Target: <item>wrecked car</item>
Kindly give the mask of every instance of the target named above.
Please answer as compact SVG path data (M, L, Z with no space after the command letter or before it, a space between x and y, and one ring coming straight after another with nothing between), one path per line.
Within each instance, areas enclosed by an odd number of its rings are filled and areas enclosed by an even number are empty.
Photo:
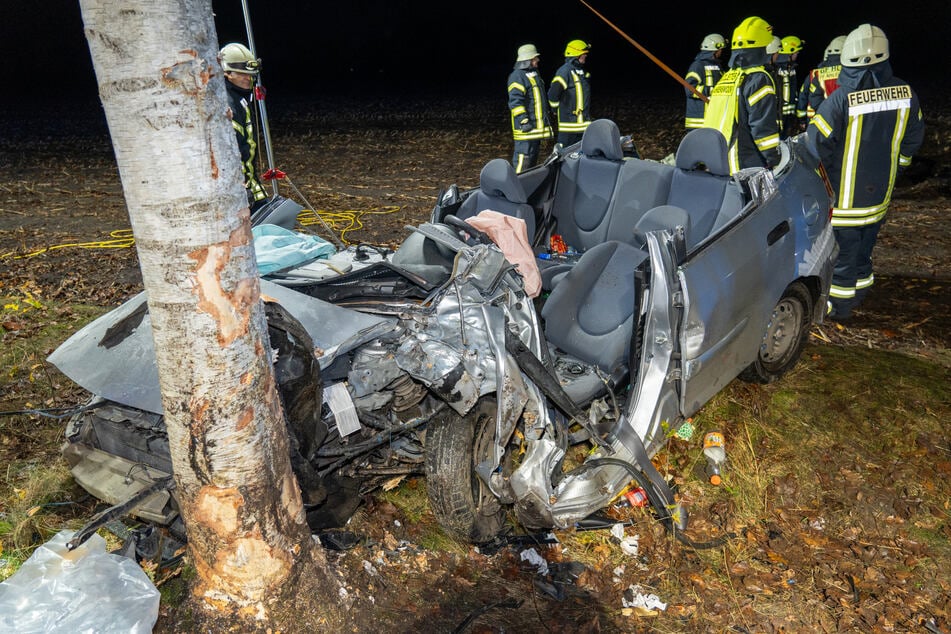
M682 531L688 514L650 460L670 435L734 378L772 382L796 365L812 324L824 318L835 253L828 182L798 137L782 142L782 163L774 169L752 168L730 175L725 141L718 131L701 129L686 134L670 164L625 156L617 126L607 119L590 125L579 144L556 152L541 165L518 175L502 158L491 161L482 170L479 187L465 192L452 185L441 193L429 221L414 228L395 253L364 247L262 277L261 287L291 444L292 460L314 530L343 525L370 489L401 475L425 473L432 512L449 533L478 543L494 538L512 516L527 530L569 527L607 506L632 480L643 486L658 515ZM64 454L78 483L100 499L118 505L144 491L131 513L151 522L182 529L173 490L158 485L172 473L144 293L83 328L48 357L51 362L95 397L68 424ZM542 293L533 299L526 290L523 275L488 237L465 221L488 209L523 221L538 262ZM583 443L591 448L583 465L565 468L568 448ZM556 242L570 247L562 252L549 250Z

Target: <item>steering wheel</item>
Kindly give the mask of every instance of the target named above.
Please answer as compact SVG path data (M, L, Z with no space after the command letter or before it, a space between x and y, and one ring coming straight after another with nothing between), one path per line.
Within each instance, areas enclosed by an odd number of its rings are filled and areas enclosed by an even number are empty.
M450 214L443 218L444 223L456 229L461 239L469 245L472 246L476 244L484 244L489 245L494 244L493 240L485 233L455 216Z

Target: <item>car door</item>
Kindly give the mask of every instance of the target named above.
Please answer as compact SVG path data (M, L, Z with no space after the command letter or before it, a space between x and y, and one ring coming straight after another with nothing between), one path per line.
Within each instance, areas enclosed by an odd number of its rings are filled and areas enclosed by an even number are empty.
M775 190L760 206L748 211L713 240L688 255L678 268L678 275L683 295L683 313L680 332L682 367L681 405L684 416L690 416L733 379L755 359L772 312L786 287L797 277L795 236L792 230L794 220L781 194Z

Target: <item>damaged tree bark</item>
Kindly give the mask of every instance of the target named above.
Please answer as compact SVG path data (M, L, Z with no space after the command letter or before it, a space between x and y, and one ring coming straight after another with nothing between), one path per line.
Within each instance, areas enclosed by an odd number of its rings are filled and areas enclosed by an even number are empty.
M320 610L298 622L340 623L334 600L338 591L306 524L300 491L291 469L282 409L274 377L237 148L230 124L210 0L183 0L179 2L80 0L86 34L115 151L148 298L175 480L198 582L194 593L215 615L247 617L260 626L274 622L275 614L292 610L284 600L301 579L318 580Z

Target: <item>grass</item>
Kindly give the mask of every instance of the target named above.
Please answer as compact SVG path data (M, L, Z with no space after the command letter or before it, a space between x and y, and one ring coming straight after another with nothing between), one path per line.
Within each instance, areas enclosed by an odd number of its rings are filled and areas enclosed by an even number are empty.
M0 403L0 464L5 465L0 482L0 580L7 578L25 561L36 547L67 525L76 529L81 524L70 501L82 496L58 453L64 422L58 419L45 419L32 415L13 413L23 410L75 405L75 396L80 390L45 361L45 356L70 335L103 311L100 307L55 304L43 301L36 289L24 288L0 298L0 394L6 395Z
M12 575L32 553L35 548L65 527L78 528L76 521L72 519L65 521L71 526L64 526L64 520L71 514L62 510L78 492L75 484L65 464L58 462L51 464L22 465L18 470L8 467L6 474L0 506L6 510L0 516L0 581Z

